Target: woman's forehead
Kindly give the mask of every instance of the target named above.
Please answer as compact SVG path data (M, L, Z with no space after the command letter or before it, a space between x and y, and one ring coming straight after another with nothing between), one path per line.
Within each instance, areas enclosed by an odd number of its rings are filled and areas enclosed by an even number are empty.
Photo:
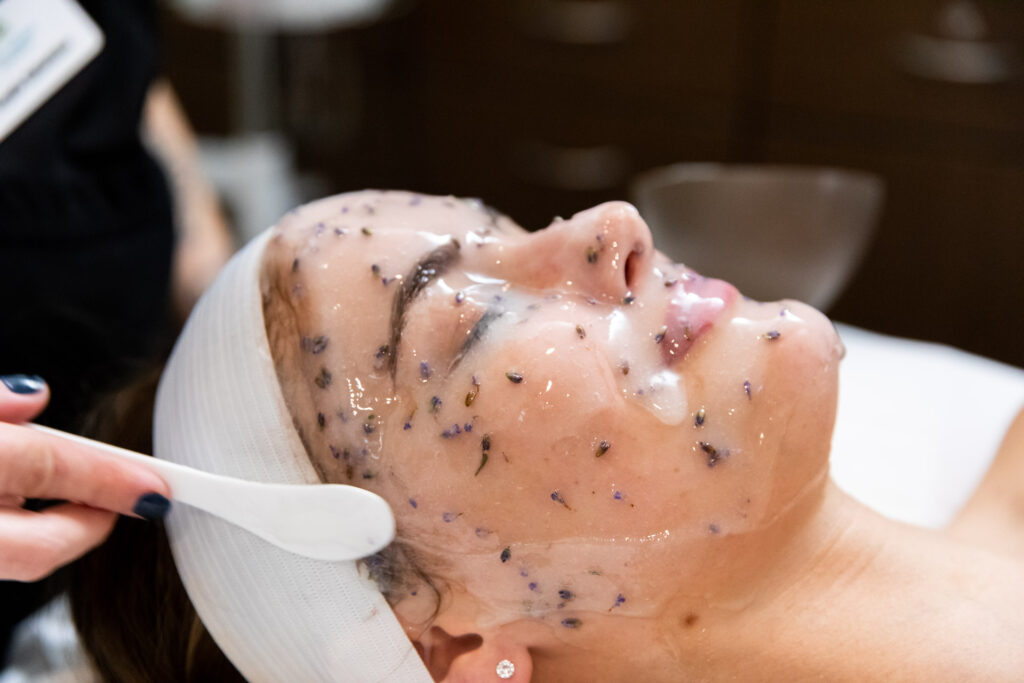
M522 229L507 217L488 207L481 200L424 195L402 191L384 191L368 190L332 196L300 207L283 217L278 226L282 233L301 233L310 238L331 234L335 236L351 235L369 237L376 233L419 233L458 237L471 233L484 237L505 233L522 233Z

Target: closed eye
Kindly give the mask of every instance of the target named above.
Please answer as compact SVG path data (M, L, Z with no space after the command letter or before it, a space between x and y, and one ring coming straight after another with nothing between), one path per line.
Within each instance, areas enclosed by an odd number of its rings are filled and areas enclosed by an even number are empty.
M504 310L495 306L491 306L483 313L470 330L458 353L454 357L448 369L449 375L457 367L462 360L483 337L491 325L504 314Z
M459 257L460 243L453 238L451 241L423 255L404 281L393 299L390 326L390 342L384 349L388 355L386 364L393 380L397 369L397 362L402 334L405 324L406 312L416 298L435 280L444 274L447 270Z

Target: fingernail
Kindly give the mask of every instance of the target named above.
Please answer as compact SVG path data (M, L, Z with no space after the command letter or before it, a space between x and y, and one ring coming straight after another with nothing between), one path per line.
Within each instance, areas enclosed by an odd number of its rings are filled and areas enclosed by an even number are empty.
M133 513L141 517L150 521L154 521L162 519L166 516L170 509L171 503L167 498L160 494L156 493L146 493L140 497L133 508Z
M46 386L46 382L40 377L36 375L18 374L12 374L8 375L0 375L0 381L12 392L18 394L33 394L42 391Z

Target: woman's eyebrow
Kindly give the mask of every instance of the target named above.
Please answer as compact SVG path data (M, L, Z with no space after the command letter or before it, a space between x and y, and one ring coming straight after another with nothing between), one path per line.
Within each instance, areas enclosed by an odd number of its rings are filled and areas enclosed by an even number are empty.
M409 305L431 282L442 275L459 257L460 245L454 237L451 241L424 254L404 279L399 290L393 298L390 325L390 340L387 350L387 366L392 378L396 375L399 346L405 322L405 314Z

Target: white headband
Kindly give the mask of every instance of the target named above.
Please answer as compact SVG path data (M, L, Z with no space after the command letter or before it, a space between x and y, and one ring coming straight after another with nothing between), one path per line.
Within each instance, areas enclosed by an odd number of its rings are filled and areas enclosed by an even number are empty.
M222 651L249 681L347 681L430 682L430 676L375 583L353 562L321 562L294 555L207 513L179 504L167 518L167 528L177 568L197 613ZM155 409L154 444L156 457L215 473L256 481L319 484L285 405L265 332L259 279L263 251L271 233L267 230L236 255L196 307L176 345L161 380Z

